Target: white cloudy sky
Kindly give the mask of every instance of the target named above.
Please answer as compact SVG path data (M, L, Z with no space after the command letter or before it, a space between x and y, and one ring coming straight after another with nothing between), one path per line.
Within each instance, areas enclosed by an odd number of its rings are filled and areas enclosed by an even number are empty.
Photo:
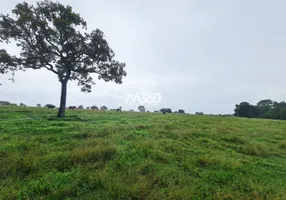
M151 110L168 107L174 110L182 108L189 112L202 111L206 113L232 113L235 104L244 101L255 103L262 99L270 98L279 101L286 100L286 29L285 25L286 13L286 1L281 0L157 0L80 0L58 0L64 4L69 4L87 21L89 30L98 28L102 30L116 54L118 60L126 62L128 75L122 85L97 81L91 94L82 93L75 83L69 83L67 105L105 105L110 108L121 106L125 109L136 109L140 103L127 105L125 101L129 93L133 94L143 92L159 93L163 96L159 105L144 105ZM1 75L0 80L3 84L0 88L0 100L5 100L17 103L24 103L33 106L39 103L43 104L50 103L58 105L60 97L60 85L55 75L48 71L29 71L17 74L15 84L6 80L10 77ZM0 13L9 13L19 0L2 1L0 9ZM12 53L18 53L16 46L0 44L0 48L5 48ZM27 0L28 3L34 3L34 0Z

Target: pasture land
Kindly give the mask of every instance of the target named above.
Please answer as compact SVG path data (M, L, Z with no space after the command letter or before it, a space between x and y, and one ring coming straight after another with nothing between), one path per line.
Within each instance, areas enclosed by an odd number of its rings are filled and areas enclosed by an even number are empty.
M233 117L199 116L184 114L171 114L163 115L159 113L105 112L89 110L77 110L67 111L66 119L55 119L56 111L44 108L12 107L0 106L0 199L137 199L253 199L286 199L286 121L237 118Z

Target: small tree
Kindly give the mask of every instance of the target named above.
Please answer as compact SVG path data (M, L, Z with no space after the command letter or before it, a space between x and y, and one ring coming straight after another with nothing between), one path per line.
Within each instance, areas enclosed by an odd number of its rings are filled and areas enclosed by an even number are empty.
M145 112L145 110L146 110L144 106L139 106L138 109L140 112Z
M124 69L125 64L114 60L115 54L104 37L103 32L97 29L89 33L83 32L86 28L86 23L80 15L74 12L70 6L65 6L59 3L56 3L49 0L38 2L36 6L30 5L26 2L17 4L15 8L11 12L15 15L12 16L0 14L0 42L4 42L16 41L17 46L21 48L20 57L12 56L4 50L0 50L0 73L14 72L20 69L46 69L56 74L61 84L61 92L60 105L57 117L64 117L65 113L68 81L77 81L78 85L82 87L81 90L85 92L91 92L91 86L94 82L90 74L94 73L98 74L98 78L107 81L113 81L119 84L122 83L122 77L127 75Z
M105 106L101 106L100 110L101 110L105 111L109 109Z
M91 106L91 109L95 110L99 110L99 108L98 107L94 105L95 106Z
M172 110L169 108L163 108L159 110L161 111L159 112L166 113L172 113Z
M184 114L186 112L184 110L180 109L179 108L178 113Z
M46 108L52 109L56 107L55 105L50 104L46 104L45 107Z

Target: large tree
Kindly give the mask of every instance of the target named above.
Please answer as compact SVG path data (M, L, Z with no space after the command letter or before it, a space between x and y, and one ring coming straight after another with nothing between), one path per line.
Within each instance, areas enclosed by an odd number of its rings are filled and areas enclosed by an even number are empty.
M236 107L234 111L235 111L234 115L240 117L246 117L250 118L254 117L258 117L258 111L257 107L254 106L247 102L241 102L240 104L235 106Z
M5 73L8 71L15 71L19 69L46 69L57 75L61 85L61 93L60 106L58 112L58 117L64 117L65 113L67 90L67 84L69 80L76 81L83 92L91 92L91 86L94 82L90 74L94 73L98 74L98 78L107 81L113 81L119 84L122 83L123 76L126 76L125 63L114 60L115 54L105 39L102 31L97 29L89 33L85 32L86 28L86 23L80 15L74 12L70 6L66 6L47 0L45 1L37 2L36 6L30 5L26 2L17 4L15 8L12 10L13 16L0 14L0 42L5 42L16 41L17 46L20 47L21 52L19 56L12 56L4 50L0 50L0 72Z

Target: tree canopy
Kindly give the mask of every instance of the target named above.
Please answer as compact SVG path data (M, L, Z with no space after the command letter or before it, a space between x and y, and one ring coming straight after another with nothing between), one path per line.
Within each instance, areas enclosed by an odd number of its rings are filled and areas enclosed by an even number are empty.
M146 108L145 107L141 105L142 106L138 106L138 110L141 112L145 112L146 110Z

